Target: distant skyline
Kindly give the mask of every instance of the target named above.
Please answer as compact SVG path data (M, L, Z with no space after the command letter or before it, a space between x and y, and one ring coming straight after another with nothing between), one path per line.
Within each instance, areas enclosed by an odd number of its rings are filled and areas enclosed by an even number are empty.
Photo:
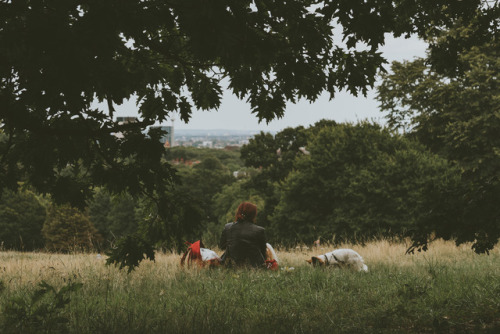
M178 115L174 115L175 119L174 125L176 130L185 129L193 130L198 129L210 130L221 129L264 131L276 132L288 127L295 127L301 125L307 127L322 119L328 119L340 122L355 122L366 119L375 121L379 123L385 123L383 113L378 110L378 103L375 99L375 88L368 92L367 97L363 97L361 94L355 97L345 92L338 92L333 100L329 101L329 94L325 93L312 103L302 100L295 104L288 103L285 113L283 118L271 121L268 125L264 122L259 123L257 118L251 112L250 105L234 96L229 91L225 90L222 98L221 105L218 110L204 111L194 110L191 119L187 125L179 119ZM416 38L405 39L401 38L396 39L391 36L386 39L386 43L380 50L389 62L385 67L389 70L390 62L395 61L412 60L416 57L425 57L426 43ZM116 116L138 116L135 101L129 101L117 107ZM171 121L162 123L162 125L171 125Z

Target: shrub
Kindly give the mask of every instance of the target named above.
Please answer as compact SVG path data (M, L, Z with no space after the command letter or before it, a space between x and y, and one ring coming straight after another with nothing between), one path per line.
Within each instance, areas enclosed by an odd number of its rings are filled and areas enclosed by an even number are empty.
M100 241L100 237L96 229L87 216L77 209L66 204L60 206L52 205L49 209L46 221L43 227L42 232L46 242L46 247L51 250L65 252L77 250L87 250L92 249L96 242Z
M81 283L70 282L59 290L57 290L52 286L44 281L42 281L39 286L29 297L21 296L11 298L3 309L2 326L9 333L51 333L58 332L63 333L68 331L68 327L69 321L68 317L64 312L65 307L69 304L71 293L76 291L83 287Z
M46 216L46 209L39 201L35 194L29 191L15 191L5 190L2 194L0 201L0 242L6 249L25 250L30 251L43 246L43 240L41 232Z

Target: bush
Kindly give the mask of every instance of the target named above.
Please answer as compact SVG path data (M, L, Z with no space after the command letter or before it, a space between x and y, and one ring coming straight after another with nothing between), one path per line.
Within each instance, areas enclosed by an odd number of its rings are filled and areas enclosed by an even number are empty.
M43 238L41 232L46 216L46 209L32 192L28 191L15 191L5 190L2 194L0 201L0 242L5 249L23 250L30 251L39 248L43 246Z
M42 232L46 242L46 247L51 250L65 252L79 250L91 250L97 242L101 239L96 229L89 219L83 213L67 204L59 206L52 205L48 212L47 218L43 227Z

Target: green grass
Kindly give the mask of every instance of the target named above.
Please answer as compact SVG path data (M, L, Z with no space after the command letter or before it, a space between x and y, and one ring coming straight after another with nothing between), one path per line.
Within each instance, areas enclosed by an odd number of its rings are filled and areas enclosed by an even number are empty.
M459 249L439 254L434 253L403 258L405 262L367 254L365 259L370 268L368 274L330 268L313 268L302 262L303 253L277 255L296 266L296 270L281 270L277 271L181 268L177 265L178 256L166 255L155 263L146 262L136 271L130 274L112 267L107 267L93 255L75 255L71 258L54 255L48 260L22 257L30 255L18 253L0 253L0 260L16 261L17 265L3 267L4 275L0 277L0 306L3 312L16 300L25 300L24 307L28 308L41 280L54 287L56 292L69 284L82 283L81 288L66 291L68 303L47 313L47 319L37 322L22 322L21 314L0 315L0 328L2 333L39 333L43 332L84 333L339 333L500 333L500 257L497 251L489 256L474 255L469 251ZM40 304L55 305L55 294L46 294ZM33 269L32 261L45 263L40 270ZM24 275L14 271L24 263ZM63 321L54 325L53 317Z

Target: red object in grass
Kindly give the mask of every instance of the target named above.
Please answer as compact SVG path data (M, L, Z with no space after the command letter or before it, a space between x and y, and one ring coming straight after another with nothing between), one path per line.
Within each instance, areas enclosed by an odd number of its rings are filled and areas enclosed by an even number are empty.
M274 260L266 260L266 268L272 270L277 270L278 268L278 263L277 261L273 259Z
M188 259L188 263L190 263L194 261L202 261L201 253L200 248L204 248L203 244L202 244L201 240L199 240L193 243L185 242L188 246L188 248L181 258L181 266L183 266L187 256L189 255Z

